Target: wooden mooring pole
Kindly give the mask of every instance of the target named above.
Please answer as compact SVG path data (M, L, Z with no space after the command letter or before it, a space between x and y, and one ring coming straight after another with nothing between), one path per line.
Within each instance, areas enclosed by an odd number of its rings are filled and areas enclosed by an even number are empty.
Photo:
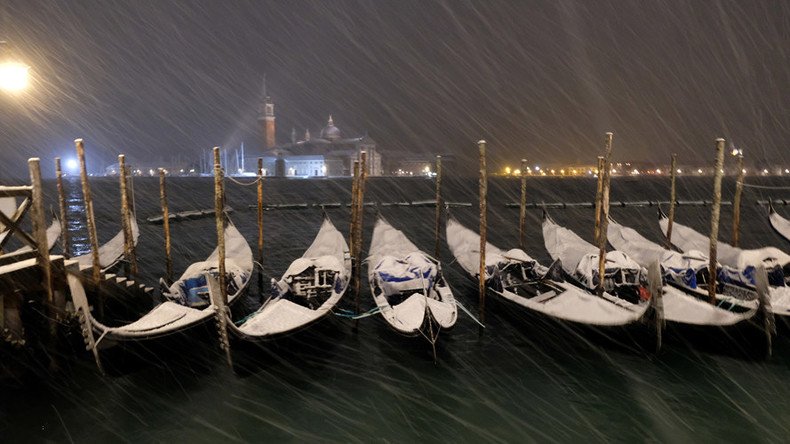
M732 244L735 247L739 247L740 216L740 211L743 188L744 177L745 175L743 166L744 160L743 153L739 149L737 156L737 166L738 170L736 184L736 189L733 203Z
M607 132L605 138L605 150L602 187L602 191L600 201L600 218L598 238L599 254L599 264L598 268L599 274L599 280L597 290L598 296L603 295L604 289L606 258L607 235L609 211L609 201L611 170L611 160L613 133Z
M171 237L169 221L169 211L166 188L166 175L163 168L159 168L158 171L159 177L160 199L160 203L162 211L164 235L164 243L166 266L166 281L169 286L173 281L173 265L171 253Z
M719 137L716 141L716 153L714 175L713 200L711 211L711 228L709 242L710 242L709 265L709 280L708 291L710 303L715 305L716 301L716 296L717 248L719 226L721 199L721 186L723 170L725 139Z
M70 257L70 237L68 229L65 194L63 182L63 175L60 157L55 157L56 178L59 207L59 213L61 229L61 242L63 254L66 258Z
M132 212L130 208L130 192L128 188L128 172L125 160L125 155L122 154L118 156L121 200L121 209L122 225L124 236L124 252L126 260L126 274L136 276L138 272L132 224Z
M597 182L595 204L594 240L596 244L599 242L601 217L601 201L603 190L603 182L604 176L603 172L605 163L603 156L597 156Z
M486 265L487 225L487 178L486 155L486 140L478 140L479 156L479 214L480 220L479 229L480 233L479 256L479 277L478 281L479 297L479 319L481 323L485 323L486 273Z
M88 230L92 261L92 278L94 283L98 283L101 277L101 269L99 261L99 250L97 233L94 214L93 204L86 166L84 144L83 139L76 139L75 143L80 169L81 180Z
M356 255L356 240L357 208L358 191L360 170L359 165L359 160L354 160L353 165L353 173L351 197L351 207L349 234L349 249L352 260L352 269L350 285L354 293L355 301L355 308L358 314L359 306L359 297L357 293L357 286L355 280L357 263L359 259Z
M257 187L257 216L258 238L257 247L258 245L258 254L259 268L262 267L263 261L264 236L263 227L263 159L258 157L257 164L257 176L258 180Z
M363 233L364 203L365 183L367 176L367 155L366 151L361 151L360 154L358 183L357 188L357 197L356 201L357 209L355 233L355 252L354 257L358 258L355 263L354 274L356 305L356 312L359 313L361 304L361 267L362 263L361 259L362 255Z
M440 261L440 244L442 201L441 187L442 177L442 155L436 155L436 191L435 224L435 241L434 258L438 261Z
M227 362L229 367L233 368L232 361L227 333L227 307L228 301L226 277L226 269L225 258L226 254L225 245L224 210L225 205L223 180L224 178L220 158L220 147L213 147L214 161L214 185L215 218L217 237L218 265L219 300L215 302L217 306L216 308L217 324L219 335L220 346L225 353Z
M675 214L676 201L676 184L677 162L677 154L673 153L671 157L670 176L671 180L670 193L670 203L666 236L666 249L672 249L672 245L671 240L672 236L672 232Z
M520 180L521 178L520 189L520 200L519 223L519 246L523 251L526 246L525 231L526 233L526 190L527 160L525 159L521 159Z
M32 192L32 205L31 218L33 231L33 235L37 248L37 263L42 275L42 285L44 289L46 297L46 308L49 320L49 325L50 339L54 340L56 334L57 324L58 312L55 306L51 263L48 246L47 235L47 226L45 218L43 191L39 158L32 158L28 161Z
M227 288L225 272L225 245L224 212L223 214L224 204L223 173L220 158L220 148L215 146L213 150L214 158L214 184L215 218L217 238L218 262L220 292L223 303L227 304Z

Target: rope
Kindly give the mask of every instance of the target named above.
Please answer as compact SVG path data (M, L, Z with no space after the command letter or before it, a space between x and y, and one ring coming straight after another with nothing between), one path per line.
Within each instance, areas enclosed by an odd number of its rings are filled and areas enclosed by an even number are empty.
M485 325L480 322L473 314L456 299L456 305L473 320L482 327L485 328Z
M760 185L748 184L744 182L736 182L739 184L745 187L760 189L779 190L790 190L790 186L770 186Z
M350 310L344 309L337 309L340 311L333 311L334 315L346 318L355 320L360 319L374 315L381 311L380 307L377 306L370 310L366 312L358 314Z
M238 185L243 186L251 186L256 184L263 179L262 178L261 176L260 176L253 181L251 182L241 182L228 175L225 175L224 169L223 172L223 177L228 180Z

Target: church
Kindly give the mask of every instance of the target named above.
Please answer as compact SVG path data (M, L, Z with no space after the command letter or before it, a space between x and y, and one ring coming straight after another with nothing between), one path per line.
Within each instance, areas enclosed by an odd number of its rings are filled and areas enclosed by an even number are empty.
M258 120L262 132L264 169L266 175L280 177L314 177L353 176L353 165L362 150L367 152L366 167L368 176L382 176L382 159L374 140L368 136L345 137L340 128L335 125L331 114L326 124L315 136L311 136L309 129L305 131L303 138L298 140L295 130L292 130L290 143L278 143L276 137L274 105L270 97L264 93L264 100L260 108Z

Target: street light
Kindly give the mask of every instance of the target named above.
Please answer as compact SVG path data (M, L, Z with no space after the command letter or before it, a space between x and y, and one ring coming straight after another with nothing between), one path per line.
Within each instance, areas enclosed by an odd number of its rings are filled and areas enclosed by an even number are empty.
M29 85L29 66L13 59L9 56L9 52L6 48L7 43L4 41L0 41L0 89L11 93L15 93L23 90Z

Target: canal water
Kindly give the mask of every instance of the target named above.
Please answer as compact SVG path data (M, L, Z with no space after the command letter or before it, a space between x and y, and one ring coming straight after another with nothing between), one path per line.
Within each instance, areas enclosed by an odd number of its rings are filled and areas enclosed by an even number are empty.
M431 442L732 441L788 441L790 431L790 329L782 327L771 359L754 361L738 351L759 345L737 343L722 332L708 332L706 341L672 334L658 356L638 341L601 341L590 331L571 329L489 301L484 331L464 313L453 330L440 336L435 363L427 341L398 337L376 315L354 322L337 316L287 339L253 345L233 343L235 370L228 369L212 332L213 326L145 344L123 345L102 351L108 376L100 376L87 352L62 358L63 372L49 376L34 376L0 388L0 442L325 442ZM377 210L427 252L433 252L434 209L382 205L387 202L427 200L434 197L433 181L425 178L373 178L368 183L366 201L383 203L365 210L365 252ZM266 211L264 280L276 277L311 243L323 217L319 208ZM620 208L617 201L668 200L668 178L615 178L612 190L612 217L659 242L656 207ZM135 204L142 234L137 249L142 281L153 286L164 273L162 225L145 224L145 218L159 213L158 179L134 178ZM263 183L266 203L349 203L350 179L269 179ZM517 246L519 211L504 204L518 201L519 181L499 178L489 181L489 241L503 249ZM216 241L212 218L172 223L175 274L211 253ZM772 245L789 251L790 244L772 231L758 199L790 197L790 192L749 189L744 196L742 243L746 247ZM594 200L595 180L539 178L528 181L529 202L587 202ZM106 241L120 230L118 184L113 178L93 178L92 182L100 241ZM171 212L214 207L211 178L168 178ZM228 183L226 194L232 220L256 250L255 187ZM477 228L477 179L446 177L443 182L446 201L471 203L471 207L452 208L453 215L469 227ZM458 300L472 312L477 313L477 285L465 276L442 242L444 270ZM79 181L67 182L74 254L87 251L87 234L81 214ZM553 218L590 241L593 233L593 209L550 209ZM528 209L527 252L548 265L540 228L541 210ZM708 199L712 186L710 177L683 177L678 184L678 199ZM676 220L706 233L709 208L679 206ZM348 232L349 216L347 207L325 209L340 231ZM247 298L233 310L240 317L261 302L256 283ZM720 238L729 239L731 208L723 207ZM47 204L57 209L54 183L47 182ZM375 305L363 284L363 310ZM725 200L732 197L734 182L724 181ZM763 179L760 184L789 185L785 179ZM778 210L790 216L790 207Z

